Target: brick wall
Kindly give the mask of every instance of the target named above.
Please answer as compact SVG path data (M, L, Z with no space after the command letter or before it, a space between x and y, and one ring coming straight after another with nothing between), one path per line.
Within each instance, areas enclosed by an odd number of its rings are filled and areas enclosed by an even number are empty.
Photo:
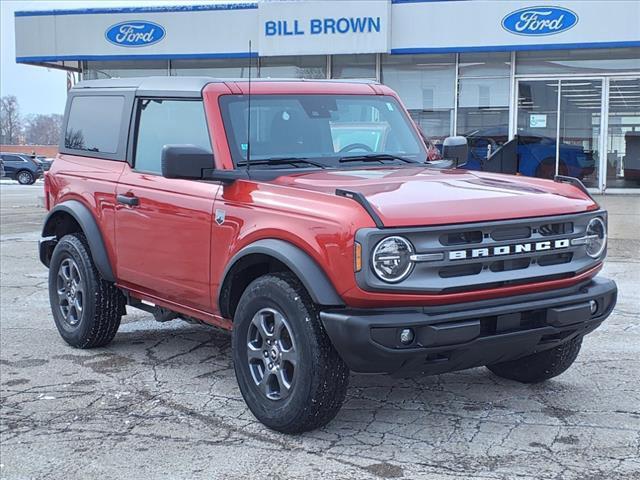
M0 151L3 152L21 153L26 154L30 154L35 151L36 155L41 155L47 157L55 157L58 152L58 145L0 145Z

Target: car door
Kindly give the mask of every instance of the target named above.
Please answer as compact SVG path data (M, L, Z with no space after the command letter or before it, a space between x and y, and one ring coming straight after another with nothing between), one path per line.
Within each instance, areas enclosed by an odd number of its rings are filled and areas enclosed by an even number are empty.
M212 297L210 289L210 240L214 199L220 184L208 182L164 178L161 174L161 154L163 146L169 144L190 144L211 150L211 142L207 126L202 99L178 99L142 98L136 100L135 127L130 155L130 164L126 165L116 188L116 274L119 284L132 290L179 305L210 312L212 305Z
M26 161L18 155L8 155L4 154L6 155L2 155L3 163L5 170L5 176L13 178L17 172L21 169L29 168Z

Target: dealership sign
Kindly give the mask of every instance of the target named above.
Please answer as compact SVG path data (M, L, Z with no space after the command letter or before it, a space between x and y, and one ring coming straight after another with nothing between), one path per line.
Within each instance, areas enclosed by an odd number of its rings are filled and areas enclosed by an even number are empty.
M358 0L345 0L338 2L331 2L315 0L303 1L260 2L258 6L259 34L259 52L261 56L278 55L303 55L353 53L375 53L388 51L390 30L390 2L384 1L363 2Z
M15 11L16 61L20 63L36 63L143 58L163 59L246 58L250 54L264 56L325 55L378 53L417 54L555 49L640 47L640 2L624 0L591 1L579 0L536 0L419 1L415 0L333 0L277 1L245 0L226 4L221 1L193 5L183 2L173 6L83 8L63 10Z
M162 40L165 36L165 29L160 25L156 23L148 21L126 21L111 26L106 30L105 35L106 39L112 44L124 47L142 47L155 44Z
M502 21L502 25L504 29L514 34L532 36L540 36L557 34L567 30L575 26L578 22L578 16L573 12L567 8L547 6L537 6L521 9L513 12L505 16Z

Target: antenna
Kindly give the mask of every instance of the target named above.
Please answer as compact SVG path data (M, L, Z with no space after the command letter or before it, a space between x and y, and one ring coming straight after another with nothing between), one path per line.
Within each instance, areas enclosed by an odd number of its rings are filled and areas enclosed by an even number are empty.
M252 56L252 47L251 40L249 40L249 60L248 83L248 101L247 124L247 160L246 167L247 175L249 174L250 168L251 158L250 160L251 146L250 144L251 140L251 78Z

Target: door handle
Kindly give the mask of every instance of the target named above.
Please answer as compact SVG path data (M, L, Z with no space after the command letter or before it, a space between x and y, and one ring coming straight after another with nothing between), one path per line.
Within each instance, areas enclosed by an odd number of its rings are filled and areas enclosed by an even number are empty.
M132 195L130 195L118 194L116 198L118 203L124 204L130 206L137 206L139 203L139 198Z

